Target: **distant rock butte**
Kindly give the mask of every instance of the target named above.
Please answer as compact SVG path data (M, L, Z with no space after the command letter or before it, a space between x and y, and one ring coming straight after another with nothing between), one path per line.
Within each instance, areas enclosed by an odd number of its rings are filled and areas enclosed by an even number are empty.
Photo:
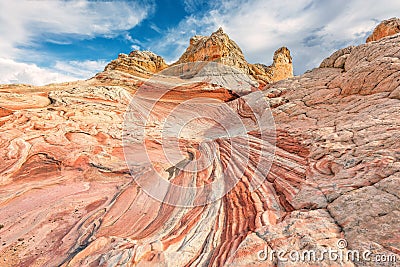
M247 62L240 48L234 41L229 38L227 34L223 32L222 28L220 28L215 32L210 35L212 36L201 36L197 35L191 38L189 46L180 58L175 64L200 61L214 61L241 69L247 74L251 73L250 72Z
M175 64L200 61L213 61L241 69L244 73L252 75L255 79L264 83L270 83L291 77L293 77L293 72L292 59L290 55L290 51L285 47L281 48L274 52L273 63L271 66L266 66L262 64L251 64L246 61L242 51L238 45L224 32L222 28L220 28L215 32L210 35L212 36L195 36L190 39L190 44L184 53Z
M379 40L384 37L393 35L397 33L400 33L400 19L398 18L390 18L392 19L385 20L380 23L374 30L372 34L367 38L366 43Z
M209 36L201 36L197 35L191 38L188 47L178 61L172 64L173 65L184 63L202 61L212 61L224 64L233 67L238 68L246 74L250 74L263 85L267 84L288 78L293 77L293 72L292 59L289 51L286 47L282 47L275 51L272 65L268 66L261 64L251 64L247 62L240 47L225 33L221 27ZM147 77L155 73L160 71L168 66L162 57L158 56L151 52L147 51L133 51L128 55L124 54L120 54L118 58L106 66L105 71L113 70L117 70L133 74L142 75Z
M180 84L159 100L148 123L127 129L134 143L143 141L148 145L147 150L135 149L136 173L132 176L125 160L123 145L124 113L140 87L146 85L143 103L147 103L154 93L171 80L146 84L146 76L166 67L161 59L147 52L136 52L119 58L90 80L44 86L2 85L0 91L0 266L14 267L45 266L300 266L377 266L375 261L330 261L328 257L320 261L293 262L258 258L260 250L297 252L337 250L337 240L346 238L348 245L344 252L358 250L360 254L369 249L375 255L395 255L400 260L400 34L375 41L339 50L323 61L320 67L298 76L267 85L260 91L249 91L243 96L206 82ZM179 151L188 152L207 167L197 172L187 172L166 161L162 145L176 141L160 130L169 112L185 100L200 97L216 99L215 108L226 104L245 127L244 131L235 121L226 121L236 135L224 135L217 124L207 119L195 121L191 129L179 138ZM229 193L215 202L193 208L182 208L164 204L151 198L134 179L151 177L148 165L144 164L148 156L155 160L159 169L172 183L193 182L199 186L217 180L216 193L225 186L225 180L237 174L241 178ZM269 102L277 134L262 136L245 102L263 103L263 99ZM221 114L214 108L199 110L194 103L189 103L178 111L178 119L200 114ZM277 136L272 164L269 173L255 172L254 166L266 159L271 148L271 136ZM275 56L275 67L290 63L289 51L282 49ZM252 192L250 183L255 176L262 178L262 185ZM199 134L190 139L187 134L199 129L209 134L206 140ZM243 133L249 131L251 151L247 151ZM229 162L233 162L229 177L220 175ZM144 140L136 139L143 126L148 134ZM131 120L141 122L140 111L132 116ZM207 151L214 155L211 161L203 161ZM237 64L246 62L237 56ZM242 157L249 152L250 158Z

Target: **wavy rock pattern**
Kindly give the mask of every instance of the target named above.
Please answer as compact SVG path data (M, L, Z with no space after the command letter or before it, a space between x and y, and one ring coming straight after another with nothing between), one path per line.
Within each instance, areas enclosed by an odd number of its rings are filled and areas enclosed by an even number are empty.
M366 43L379 40L387 36L390 36L396 34L400 32L400 19L398 18L390 18L392 19L385 20L380 23L374 30L372 34L367 38Z
M328 63L303 75L269 85L261 92L271 107L276 129L275 157L268 174L259 188L251 191L250 183L254 176L254 159L243 161L241 147L229 153L227 139L222 138L217 126L210 126L209 120L197 123L215 137L208 142L213 143L217 156L212 167L196 174L196 181L206 183L218 177L218 166L224 166L228 159L234 159L233 174L244 168L244 176L226 196L208 205L186 208L164 204L150 197L134 180L125 161L122 142L124 113L132 99L132 94L145 82L141 77L110 70L84 82L47 87L30 88L6 86L0 90L0 246L0 266L250 266L300 266L296 263L273 260L262 262L257 258L258 251L265 248L289 250L335 248L337 239L346 238L350 249L370 249L374 252L400 254L399 218L400 210L399 190L400 186L400 81L398 77L400 70L400 34L340 52L330 58ZM259 97L259 92L250 92L243 96L221 87L215 88L207 83L194 82L177 88L158 102L152 117L154 124L147 125L147 153L159 162L158 170L175 183L188 183L193 178L165 163L158 124L175 105L183 100L200 96L212 98L221 105L226 101L245 123L255 158L259 159L258 151L272 142L271 136L262 137L242 101ZM146 178L146 152L135 149L136 172ZM180 146L195 155L202 151L196 147L197 139L182 138ZM340 266L338 262L322 261L318 266ZM182 116L194 111L188 105ZM240 144L241 136L236 136L233 143Z

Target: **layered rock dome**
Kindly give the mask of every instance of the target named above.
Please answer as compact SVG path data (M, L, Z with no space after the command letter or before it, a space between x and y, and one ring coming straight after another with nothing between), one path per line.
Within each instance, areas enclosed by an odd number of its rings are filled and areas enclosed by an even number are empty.
M240 47L225 33L222 28L220 28L209 36L201 36L197 35L191 38L188 47L177 62L173 63L173 65L191 62L205 61L209 61L221 63L225 65L237 68L245 73L251 75L263 85L287 78L293 77L293 71L292 60L289 49L282 47L275 51L273 58L273 62L271 66L267 66L263 64L251 64L247 62ZM158 56L151 52L147 51L133 51L128 55L124 54L120 54L117 59L106 66L105 71L110 70L119 70L128 73L148 76L163 70L168 66L162 57Z

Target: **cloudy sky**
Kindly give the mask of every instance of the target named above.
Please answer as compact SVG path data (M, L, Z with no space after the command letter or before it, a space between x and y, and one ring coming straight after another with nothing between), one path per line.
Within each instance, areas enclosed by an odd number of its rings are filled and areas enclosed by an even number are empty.
M27 83L40 85L48 83L90 78L120 53L128 53L133 49L150 50L164 57L167 62L173 62L183 53L189 42L189 38L195 34L208 35L221 26L228 35L240 45L248 62L270 64L274 50L282 46L287 46L291 51L294 62L295 75L319 65L320 61L337 49L351 45L363 43L374 27L382 20L400 15L400 1L396 0L309 0L217 0L213 1L199 0L89 1L34 0L24 1L0 0L0 83Z

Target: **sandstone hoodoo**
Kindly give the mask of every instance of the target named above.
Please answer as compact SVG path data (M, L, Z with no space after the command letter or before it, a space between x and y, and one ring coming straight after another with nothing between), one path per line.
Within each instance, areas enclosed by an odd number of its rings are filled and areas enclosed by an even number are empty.
M263 80L268 83L276 82L288 78L293 77L293 71L292 58L289 49L286 47L282 47L275 51L273 58L273 62L271 66L267 66L263 64L249 64L253 70L252 74L257 78ZM264 70L261 73L260 70Z
M129 55L122 55L107 66L105 71L88 80L40 87L11 85L0 86L0 266L263 266L376 266L374 255L385 255L385 259L400 259L400 34L337 51L322 62L321 66L302 75L272 83L260 90L253 90L252 77L284 78L291 73L291 57L286 47L276 51L272 66L248 65L239 49L220 29L210 37L195 37L181 61L210 60L234 66L230 72L215 63L166 66L162 59L150 52L133 52ZM319 260L293 261L269 257L271 250L300 253L314 251ZM320 256L328 249L341 251L346 255L358 252L360 257L342 261ZM231 80L245 86L236 91L229 87ZM181 200L188 204L184 207L172 204ZM233 51L219 50L223 43ZM200 189L182 192L180 187ZM208 200L222 193L221 198ZM370 257L362 258L364 251ZM150 79L145 78L156 72Z

